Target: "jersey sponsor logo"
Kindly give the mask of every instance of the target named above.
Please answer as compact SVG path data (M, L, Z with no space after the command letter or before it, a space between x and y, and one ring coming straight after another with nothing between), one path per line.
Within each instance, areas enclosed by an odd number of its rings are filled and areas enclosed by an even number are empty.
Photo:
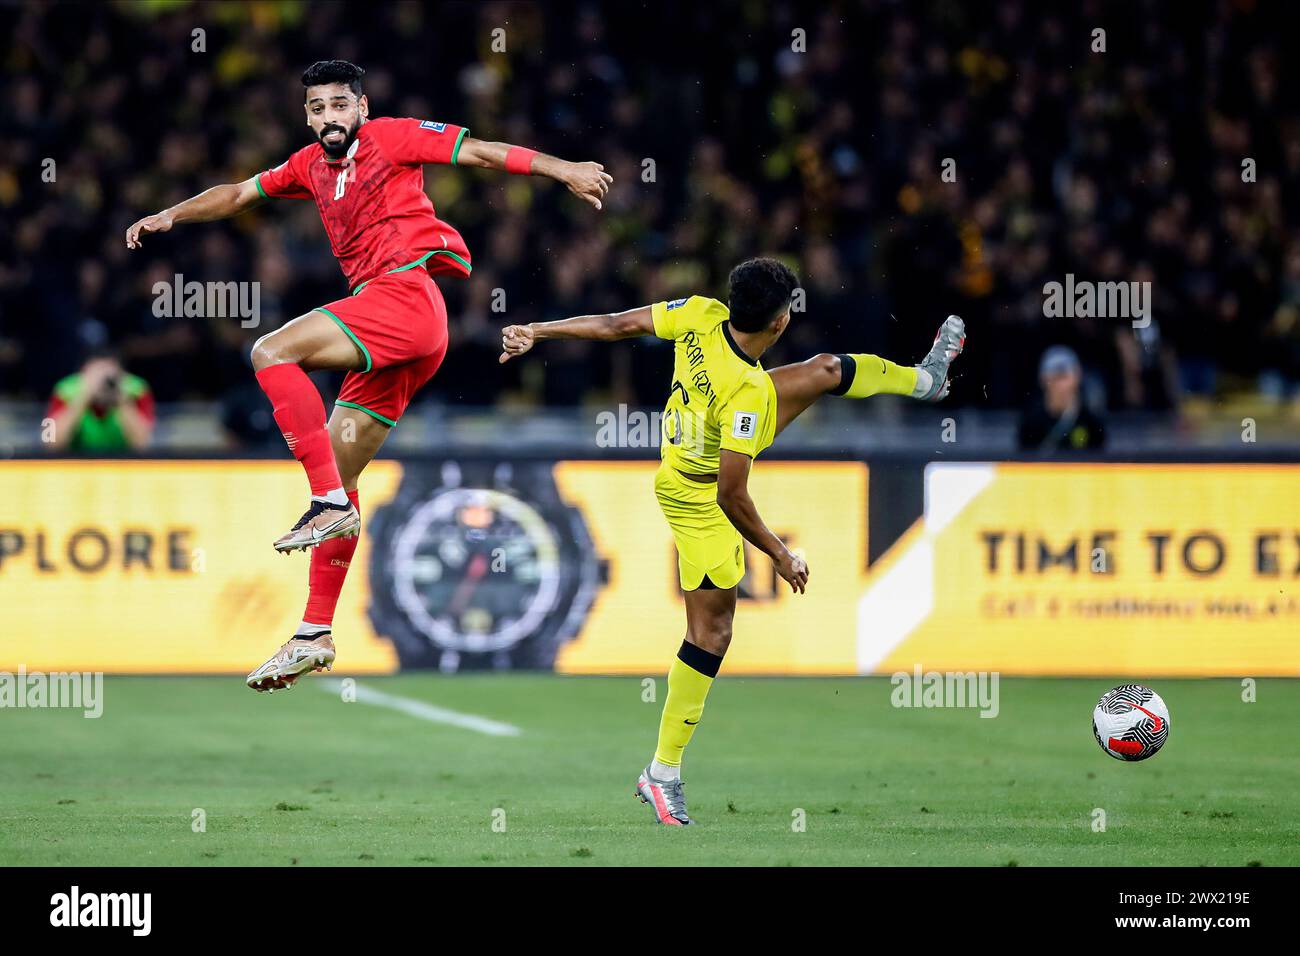
M688 297L671 301L666 304L666 311L671 311L684 305L688 301Z
M438 133L444 132L447 124L444 122L435 122L426 120L420 123L420 128L431 130Z
M733 437L742 440L748 440L756 437L759 417L758 413L754 412L737 411L733 417L732 433Z

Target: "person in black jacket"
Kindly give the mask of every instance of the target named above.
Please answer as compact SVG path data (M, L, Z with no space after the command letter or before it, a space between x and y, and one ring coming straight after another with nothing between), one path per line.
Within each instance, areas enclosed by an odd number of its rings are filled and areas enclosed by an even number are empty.
M1046 454L1074 451L1102 449L1106 441L1103 422L1084 402L1081 393L1081 366L1076 353L1066 346L1054 346L1045 351L1040 362L1039 377L1043 395L1023 412L1018 431L1018 444L1022 451L1036 451Z

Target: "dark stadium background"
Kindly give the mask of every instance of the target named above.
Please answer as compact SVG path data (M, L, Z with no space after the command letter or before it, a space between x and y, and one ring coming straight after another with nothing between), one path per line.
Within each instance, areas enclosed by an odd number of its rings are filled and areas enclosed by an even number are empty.
M276 203L227 223L183 226L128 255L121 236L129 222L218 182L246 179L307 143L298 73L316 58L345 57L364 65L372 112L462 122L476 135L604 163L617 181L602 215L554 187L471 170L429 169L426 180L438 211L464 232L475 258L471 282L444 282L452 319L451 352L422 402L447 408L660 405L664 391L657 345L573 343L549 348L544 363L495 365L501 324L623 308L694 292L721 295L728 267L752 253L780 254L801 272L808 303L768 365L822 351L875 351L915 361L944 314L962 313L972 332L952 401L989 413L990 438L1005 443L1010 417L1034 395L1039 354L1050 344L1070 344L1084 362L1087 396L1145 443L1237 441L1219 419L1259 415L1273 441L1295 442L1300 395L1300 132L1284 5L1248 2L691 4L499 3L252 3L0 4L8 108L0 187L0 396L13 401L1 436L10 447L33 444L37 422L27 417L91 347L109 344L151 385L165 421L172 403L200 401L199 416L249 416L258 404L246 353L256 335L345 291L312 203ZM1142 336L1116 322L1043 318L1042 286L1073 271L1079 278L1153 281L1154 321ZM227 319L155 319L150 286L177 273L197 281L260 280L263 324L247 331ZM1108 31L1105 55L1078 41L1098 25ZM490 51L490 29L506 27L507 52ZM939 181L942 158L956 158L957 183ZM184 445L204 440L160 429L160 442ZM193 26L206 29L206 53L191 52ZM1242 183L1241 160L1257 161L1258 182ZM807 30L807 53L791 51L793 28ZM57 182L41 182L44 158L57 160ZM491 290L504 289L507 312L491 312ZM643 160L655 161L655 182L642 181Z

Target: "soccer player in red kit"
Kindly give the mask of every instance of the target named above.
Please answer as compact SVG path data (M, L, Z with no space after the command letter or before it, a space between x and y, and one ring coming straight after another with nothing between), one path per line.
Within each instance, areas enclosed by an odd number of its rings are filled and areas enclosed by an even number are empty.
M335 654L331 631L334 610L360 530L357 480L417 391L437 370L447 350L447 313L434 276L469 277L472 257L458 231L438 218L423 188L423 163L484 167L553 178L598 210L612 180L599 164L569 162L524 148L474 139L463 126L415 119L373 118L360 81L364 71L350 62L320 61L304 72L306 122L317 138L281 165L237 184L220 185L133 224L126 232L127 248L139 248L143 234L166 232L179 223L221 220L276 198L314 200L352 294L298 317L256 341L252 353L253 366L291 451L306 471L312 496L308 510L273 546L280 552L312 549L307 610L295 635L246 679L251 688L268 691L291 686L302 673L332 666ZM348 371L328 423L323 404L307 373L318 370ZM341 439L348 421L355 427L347 442Z

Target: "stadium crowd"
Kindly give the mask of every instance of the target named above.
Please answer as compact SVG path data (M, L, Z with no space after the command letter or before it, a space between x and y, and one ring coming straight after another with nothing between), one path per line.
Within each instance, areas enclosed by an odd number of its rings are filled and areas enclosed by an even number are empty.
M1099 401L1111 409L1172 409L1185 397L1254 393L1300 401L1300 130L1294 62L1281 57L1282 11L1266 3L985 4L850 2L803 6L766 0L672 5L544 3L256 3L27 4L0 8L9 133L0 178L0 396L46 400L56 382L106 346L151 387L156 401L220 397L235 420L259 404L247 357L256 336L346 291L312 203L276 202L228 223L183 226L129 254L121 237L129 222L219 182L242 181L308 143L298 74L315 59L347 58L364 66L372 112L464 123L475 135L605 164L616 184L601 214L549 183L470 170L428 168L425 180L438 212L464 232L475 261L471 280L443 283L453 324L451 351L423 400L468 404L663 401L664 367L651 343L549 345L540 361L496 365L501 324L616 310L696 292L721 295L730 265L754 253L781 254L801 273L807 300L769 366L820 351L877 351L903 361L920 357L944 314L962 313L972 334L953 400L999 407L1021 406L1037 388L1040 355L1053 344L1074 350ZM1128 319L1046 318L1043 284L1067 278L1152 283L1151 326L1135 331ZM261 325L245 329L237 318L158 318L152 288L180 274L187 281L260 281Z

